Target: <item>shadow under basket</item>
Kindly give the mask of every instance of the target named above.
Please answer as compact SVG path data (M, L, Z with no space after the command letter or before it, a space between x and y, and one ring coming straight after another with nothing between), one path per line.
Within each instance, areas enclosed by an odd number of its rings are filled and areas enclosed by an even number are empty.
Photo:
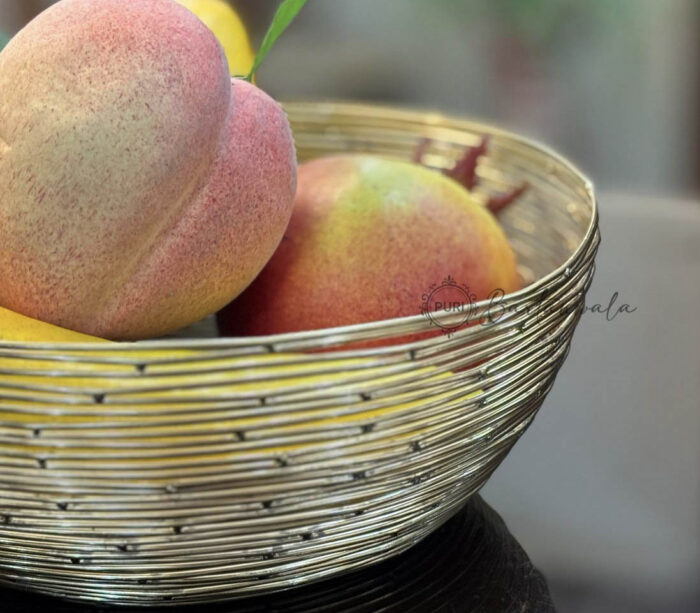
M435 168L447 167L488 133L489 153L479 162L477 195L485 200L527 181L531 188L499 218L518 257L525 288L496 302L474 304L468 326L407 344L395 340L436 329L433 321L423 316L270 337L85 344L0 343L0 583L75 600L138 605L170 605L218 601L296 586L374 563L404 551L441 525L478 491L534 417L567 354L592 276L599 237L592 184L568 162L540 145L492 127L430 113L343 103L287 103L301 160L339 152L368 152L407 160L423 138L430 138L424 161ZM464 312L439 314L444 327L455 326Z

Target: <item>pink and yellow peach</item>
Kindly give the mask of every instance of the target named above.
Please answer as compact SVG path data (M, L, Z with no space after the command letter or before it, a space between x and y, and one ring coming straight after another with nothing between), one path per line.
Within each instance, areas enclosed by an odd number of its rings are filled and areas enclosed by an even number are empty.
M129 339L157 336L193 322L225 305L250 283L277 247L288 221L296 187L296 162L292 134L282 109L256 86L229 78L226 59L213 34L186 9L170 0L62 0L36 18L10 42L0 55L0 305L23 314L78 331L110 338Z

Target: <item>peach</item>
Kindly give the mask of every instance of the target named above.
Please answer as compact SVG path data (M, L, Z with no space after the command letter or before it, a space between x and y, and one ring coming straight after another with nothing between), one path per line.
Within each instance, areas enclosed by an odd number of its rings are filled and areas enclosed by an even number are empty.
M0 304L19 313L81 332L114 339L155 337L189 324L224 306L248 285L277 247L288 221L296 187L296 160L291 130L282 109L256 86L229 78L226 59L213 34L188 10L169 0L61 0L31 22L0 53L0 267Z
M486 299L493 290L513 291L520 288L515 256L496 218L453 179L416 164L359 155L347 155L318 159L299 166L299 186L292 218L280 247L255 282L218 316L221 330L228 335L262 335L332 327L420 314L422 298L433 284L439 284L449 276L468 287L477 299Z

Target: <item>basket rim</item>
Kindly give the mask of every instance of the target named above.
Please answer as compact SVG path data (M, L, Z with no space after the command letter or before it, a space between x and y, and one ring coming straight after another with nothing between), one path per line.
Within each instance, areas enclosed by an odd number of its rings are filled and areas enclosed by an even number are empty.
M438 127L442 125L450 129L485 133L513 141L542 153L570 172L581 182L591 209L591 213L587 228L577 247L562 264L527 286L506 295L509 300L521 299L537 292L571 270L571 265L583 255L595 239L598 228L598 205L594 183L578 166L554 149L538 140L475 118L427 107L334 99L319 100L292 99L280 102L285 112L311 110L315 113L357 115L370 112L377 118L384 116ZM231 348L281 344L285 342L310 340L362 331L366 332L392 325L400 326L420 321L425 316L417 314L409 316L354 324L343 326L260 336L204 338L183 338L95 343L80 342L0 341L0 348L18 348L66 351L113 351L181 348L204 349ZM474 303L474 308L485 308L488 304L488 299Z

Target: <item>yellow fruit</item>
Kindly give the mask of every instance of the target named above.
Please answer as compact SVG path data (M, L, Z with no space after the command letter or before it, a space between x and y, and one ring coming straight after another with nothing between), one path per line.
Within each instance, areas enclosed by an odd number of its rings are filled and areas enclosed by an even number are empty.
M176 0L193 13L213 32L221 44L228 60L230 73L234 76L247 75L252 68L255 56L247 31L241 19L232 7L223 0Z
M35 342L56 343L73 342L80 343L109 342L104 339L72 331L19 314L0 306L0 341L23 342Z
M67 348L60 351L61 355L85 358L79 361L52 361L44 351L28 349L21 358L0 356L0 369L3 373L2 383L13 391L7 393L16 400L49 399L57 390L91 402L93 393L108 393L113 401L148 402L167 399L194 398L209 400L237 397L255 397L263 391L269 393L300 392L321 385L352 385L348 380L354 379L353 371L357 371L357 381L374 376L379 378L374 382L398 383L418 374L393 374L391 362L385 364L381 358L343 358L325 361L326 374L317 374L319 366L316 357L297 354L271 354L216 357L205 351L177 349L168 351L123 349L125 350L89 351ZM0 341L56 343L112 343L103 339L71 331L24 316L0 307ZM136 361L147 367L148 378L134 365ZM428 375L434 368L427 367L418 372ZM445 376L437 374L437 380Z
M52 361L40 350L25 349L22 357L0 357L3 401L0 410L0 422L31 430L41 430L43 435L65 436L65 428L80 427L83 435L108 436L105 424L119 428L119 441L124 444L157 445L186 443L190 445L213 444L231 432L262 427L289 434L344 424L351 428L365 422L390 418L423 407L427 400L416 398L415 392L407 392L383 399L387 406L355 412L343 402L342 397L356 394L362 380L374 377L373 385L400 385L423 375L425 385L438 385L450 376L430 366L414 371L397 373L381 358L341 358L324 362L327 374L318 374L318 356L294 354L232 356L201 360L207 353L195 350L174 350L170 352L132 349L89 351L74 349L61 350L61 355L88 358L83 361ZM237 418L228 405L230 400L285 393L303 397L305 392L327 386L341 399L335 409L312 407L286 416L276 412ZM0 341L62 343L104 343L114 347L114 343L35 320L0 307ZM118 458L112 448L76 446L62 452L105 467L103 453L110 457L106 461L141 467L153 464L164 465L163 459L145 457L143 449L139 458L132 458L133 451L128 446ZM50 458L58 452L56 446L20 443L4 446L4 452L40 454ZM258 448L253 452L262 457L277 456L311 445L307 443ZM225 461L252 454L250 449L219 454L201 453L207 462ZM453 392L438 393L428 401L463 403L482 392L478 391L453 399ZM399 434L392 438L392 445L407 444L430 429L427 424L422 430ZM132 365L118 360L136 358L147 366L148 376ZM167 436L163 436L164 406L169 408ZM95 401L94 394L106 395L105 401L110 407ZM58 394L62 402L70 400L64 411L54 400ZM173 466L182 460L174 456L164 463ZM200 412L206 408L209 419L202 422ZM168 479L149 478L148 483L153 484Z

